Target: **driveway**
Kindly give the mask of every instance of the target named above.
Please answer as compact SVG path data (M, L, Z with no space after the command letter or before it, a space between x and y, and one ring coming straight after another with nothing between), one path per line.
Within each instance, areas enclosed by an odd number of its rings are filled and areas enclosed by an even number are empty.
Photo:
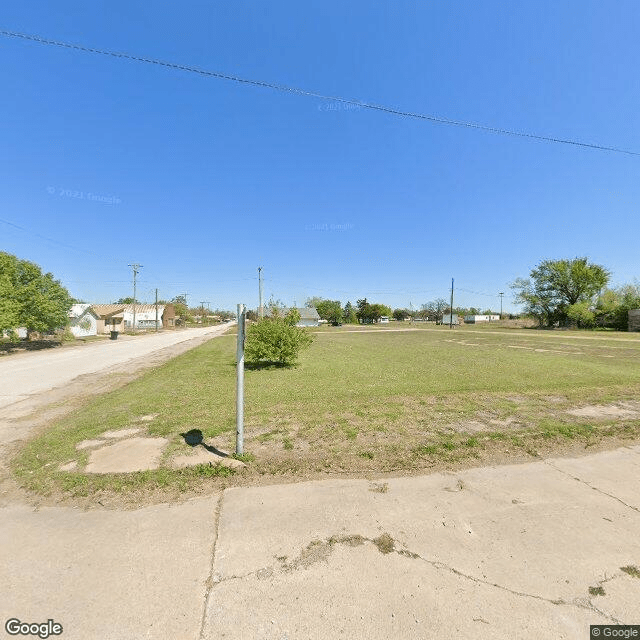
M0 408L8 406L36 393L62 386L81 375L101 371L105 369L147 356L159 350L204 336L213 337L222 333L228 328L228 324L211 327L169 331L132 337L123 335L114 341L106 340L90 344L44 351L21 353L0 358Z

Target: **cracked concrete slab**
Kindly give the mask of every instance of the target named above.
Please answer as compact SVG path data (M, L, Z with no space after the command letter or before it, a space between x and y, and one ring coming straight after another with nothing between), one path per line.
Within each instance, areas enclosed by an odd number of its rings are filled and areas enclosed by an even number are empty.
M163 449L169 443L168 439L159 437L153 438L137 437L119 441L91 451L85 471L89 473L124 473L154 469L158 468Z
M502 467L473 469L457 473L386 480L386 492L371 491L372 482L364 480L334 480L282 486L228 489L224 495L203 638L394 637L458 638L461 634L481 638L582 638L588 636L589 624L612 622L634 623L638 600L624 594L617 581L639 579L622 575L619 567L640 563L640 512L554 468L558 460ZM624 449L561 462L579 477L593 469L592 482L597 486L600 481L623 484L629 494L640 495L637 452ZM602 596L590 594L589 588L617 572L619 577ZM387 536L384 554L376 543ZM341 540L359 541L344 545Z
M601 492L615 497L622 502L640 511L640 492L636 483L628 481L630 474L640 478L640 445L602 453L587 458L573 459L556 458L548 461L554 467Z
M64 640L86 640L102 638L113 640L165 640L169 638L195 640L199 637L206 587L215 537L214 521L219 496L195 499L176 505L157 505L133 511L122 512L99 510L85 512L70 508L44 508L37 511L24 505L13 505L3 508L0 532L0 564L3 568L2 595L0 617L3 622L15 616L24 621L45 621L50 618L62 624Z
M207 639L259 638L272 640L304 638L322 640L329 638L412 639L450 639L468 638L492 640L511 640L515 638L588 638L589 624L606 623L606 618L592 611L548 602L499 590L484 584L462 579L454 573L399 554L382 554L371 544L353 547L338 546L326 560L295 572L253 574L241 579L229 579L216 585L211 592L203 637Z

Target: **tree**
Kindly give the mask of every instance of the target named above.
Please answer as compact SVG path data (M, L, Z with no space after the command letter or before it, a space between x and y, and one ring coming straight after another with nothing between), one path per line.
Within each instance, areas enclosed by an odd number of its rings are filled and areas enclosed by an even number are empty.
M182 300L184 300L184 296L178 296L173 299L172 303L174 307L176 319L177 324L185 324L193 321L193 317L188 307Z
M640 283L636 282L637 283L624 285L615 289L605 289L599 297L596 304L595 311L595 324L598 326L611 328L626 331L628 328L628 311L631 309L636 309L640 308Z
M378 303L370 304L370 309L372 317L375 323L377 321L382 317L385 316L388 318L392 316L392 310L387 306L383 304Z
M445 300L441 298L425 303L421 306L421 310L418 312L418 316L426 320L429 319L439 321L444 313L448 311L449 307L449 303Z
M348 323L352 323L354 324L358 322L358 318L356 312L356 310L350 302L349 300L345 305L342 314L342 318L343 322Z
M572 306L582 303L588 303L571 311L573 317L584 316L584 309L593 307L597 294L607 285L610 275L609 271L601 265L587 263L589 258L584 257L571 260L545 260L531 271L529 279L518 278L510 287L516 292L515 301L524 305L526 314L536 318L541 326L551 326L555 324L565 325L570 319L569 311Z
M313 339L312 335L303 328L295 326L300 317L299 312L293 308L285 317L268 317L251 324L247 330L245 344L245 356L248 362L256 363L275 363L287 366L295 364L300 351L310 345Z
M393 318L398 321L403 321L411 316L411 314L409 310L405 309L395 309L393 312Z
M131 297L123 297L125 298L121 298L115 303L118 304L130 305L134 303L134 299ZM137 302L139 303L139 299Z
M329 322L342 322L342 309L340 301L330 300L320 300L315 306L319 316L323 319Z
M357 300L357 308L356 315L359 322L364 323L369 323L373 322L373 312L371 306L368 302L366 298Z
M51 273L43 273L38 265L4 252L0 252L0 332L7 330L13 332L20 327L26 327L28 337L33 332L49 332L67 325L69 320L68 315L72 305L72 299L69 293Z

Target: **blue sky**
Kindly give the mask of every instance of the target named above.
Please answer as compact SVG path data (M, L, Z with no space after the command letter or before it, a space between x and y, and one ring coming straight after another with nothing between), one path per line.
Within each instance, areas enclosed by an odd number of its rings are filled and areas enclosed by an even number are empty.
M543 260L585 255L610 269L614 286L639 278L640 157L529 140L416 120L129 61L0 36L0 150L1 220L0 227L1 249L37 263L60 279L76 298L104 303L131 294L131 262L141 263L139 298L151 300L155 286L164 299L187 291L189 303L234 309L237 302L258 306L257 266L263 266L265 296L300 305L310 295L355 302L360 297L400 308L447 296L453 276L458 304L499 309L498 292L505 291L504 309L514 309L508 284ZM317 1L155 2L42 1L2 3L0 29L162 60L463 121L640 151L640 44L640 6L635 2L552 1L518 2Z

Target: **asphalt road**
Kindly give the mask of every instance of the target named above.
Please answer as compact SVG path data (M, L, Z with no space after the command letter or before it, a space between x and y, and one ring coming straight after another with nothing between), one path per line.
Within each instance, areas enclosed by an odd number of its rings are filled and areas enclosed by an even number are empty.
M161 349L205 335L215 336L224 332L229 325L225 324L212 327L161 332L157 334L134 336L120 336L116 341L106 340L90 344L4 356L0 358L0 407L6 407L36 393L62 386L80 375L97 372L150 354Z

